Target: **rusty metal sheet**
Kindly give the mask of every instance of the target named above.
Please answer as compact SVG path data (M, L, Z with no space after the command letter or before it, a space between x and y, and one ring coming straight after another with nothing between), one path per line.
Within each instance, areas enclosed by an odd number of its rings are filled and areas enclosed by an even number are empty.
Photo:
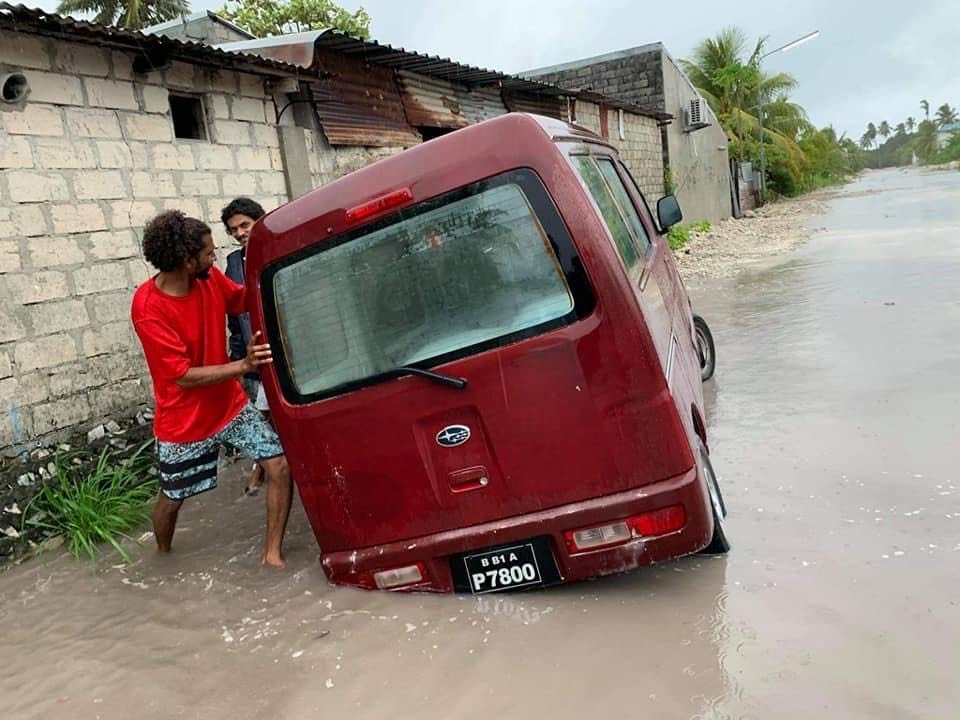
M567 106L565 97L561 96L512 92L503 92L504 105L512 112L526 112L566 121L567 115Z
M324 133L331 145L395 146L408 147L421 142L420 136L408 123L393 70L369 65L362 60L343 56L337 53L317 50L316 66L331 75L312 83L314 103Z
M397 74L403 104L409 124L416 127L451 128L456 129L465 127L469 124L463 113L454 85L446 80L428 77L400 69Z
M456 87L456 95L463 116L470 124L474 124L503 115L508 112L503 102L500 91L495 88L479 88L469 89L462 87Z
M35 32L51 38L93 44L101 47L131 50L142 54L182 59L201 66L216 68L229 68L266 76L285 77L295 77L314 74L305 72L302 68L279 61L240 51L227 51L202 43L156 35L79 20L20 5L0 1L0 32Z

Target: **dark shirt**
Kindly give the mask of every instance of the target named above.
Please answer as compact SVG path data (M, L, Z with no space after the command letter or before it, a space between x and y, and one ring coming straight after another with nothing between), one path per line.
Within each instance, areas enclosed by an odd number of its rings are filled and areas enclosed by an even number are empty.
M229 315L227 321L229 332L229 354L231 360L241 360L246 356L248 345L252 336L252 332L249 314L245 312L241 315ZM238 284L245 284L245 249L241 248L230 253L227 257L226 276ZM244 376L250 379L256 379L260 376L255 371Z

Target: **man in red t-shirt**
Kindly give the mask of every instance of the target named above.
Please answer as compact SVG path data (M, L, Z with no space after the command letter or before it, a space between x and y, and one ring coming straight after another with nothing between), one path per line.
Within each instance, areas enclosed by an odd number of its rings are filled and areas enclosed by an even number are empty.
M136 289L131 312L134 328L142 344L153 383L156 404L154 422L160 466L160 493L152 516L158 552L169 553L180 506L185 499L216 487L220 445L231 445L262 466L268 478L266 534L263 564L283 567L282 543L291 504L292 486L288 465L276 434L251 405L238 379L272 360L269 344L257 344L261 332L254 333L243 359L230 362L226 351L226 316L246 312L245 288L228 279L215 265L215 249L209 226L178 211L168 211L154 218L145 228L143 242L144 257L160 272Z

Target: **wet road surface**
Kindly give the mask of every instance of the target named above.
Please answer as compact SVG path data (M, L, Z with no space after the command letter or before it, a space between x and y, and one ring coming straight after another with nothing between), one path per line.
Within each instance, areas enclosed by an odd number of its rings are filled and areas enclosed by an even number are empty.
M727 526L734 548L727 558L692 558L612 578L538 592L485 598L391 595L328 587L315 560L316 546L301 510L295 508L287 544L289 569L280 573L259 568L262 498L237 500L243 485L238 466L225 476L219 489L183 509L173 557L160 559L144 550L129 567L102 562L97 572L55 553L0 575L0 718L45 718L436 718L632 716L650 718L949 718L958 715L960 654L960 492L952 461L957 454L960 401L960 174L889 171L867 175L839 193L808 245L735 278L691 289L695 307L709 320L717 339L719 367L706 391L711 447L730 511Z

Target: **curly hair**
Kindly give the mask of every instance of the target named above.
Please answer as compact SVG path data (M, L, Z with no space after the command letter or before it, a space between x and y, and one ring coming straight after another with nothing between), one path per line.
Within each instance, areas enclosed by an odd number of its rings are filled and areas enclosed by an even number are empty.
M180 268L188 259L198 256L205 246L204 238L212 233L210 227L200 220L186 216L182 211L170 210L155 217L145 226L142 245L145 258L160 272L170 272Z
M253 220L258 220L265 215L265 211L261 205L252 199L244 197L238 197L223 208L221 215L221 220L226 228L229 230L227 224L229 219L235 215L240 214L250 217Z

